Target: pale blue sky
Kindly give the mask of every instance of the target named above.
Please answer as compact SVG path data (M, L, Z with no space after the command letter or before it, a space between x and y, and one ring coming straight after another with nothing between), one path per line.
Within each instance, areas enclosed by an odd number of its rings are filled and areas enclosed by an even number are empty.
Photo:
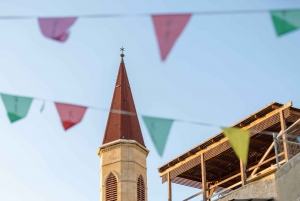
M168 13L260 9L300 8L300 2L295 0L258 0L254 1L238 0L189 1L159 0L136 1L58 0L12 0L8 2L1 0L0 5L0 16L72 16L90 14L113 14L126 13L133 17L121 18L78 19L70 30L71 34L69 40L62 44L42 37L36 19L12 20L0 20L0 92L4 93L31 96L82 105L109 108L119 65L119 48L123 45L125 49L125 62L136 106L137 112L145 115L205 122L220 125L229 126L241 119L273 101L284 103L292 100L295 107L300 107L299 95L300 31L296 31L277 38L269 13L225 15L196 15L192 17L164 63L161 61L153 25L150 16L136 18L137 13ZM90 201L99 200L99 174L100 160L97 155L97 148L101 145L108 113L95 110L88 110L81 123L65 132L59 120L58 114L52 102L47 102L44 111L40 113L41 101L35 100L26 118L10 125L4 106L0 102L0 199L8 201L67 201ZM157 171L158 167L185 151L217 133L220 129L174 122L166 147L164 156L160 158L154 148L144 123L140 121L146 146L150 151L148 158L148 200L163 201L167 199L167 185L162 183ZM173 200L181 200L197 192L196 189L173 184Z

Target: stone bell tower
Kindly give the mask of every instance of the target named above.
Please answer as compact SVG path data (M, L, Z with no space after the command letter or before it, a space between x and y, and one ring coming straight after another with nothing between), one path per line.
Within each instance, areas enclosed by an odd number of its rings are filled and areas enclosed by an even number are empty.
M130 87L129 81L127 75L123 58L124 56L123 52L125 48L121 48L121 61L112 101L102 145L99 149L98 154L101 159L100 178L100 201L147 201L147 170L146 159L149 152L146 148L144 142Z

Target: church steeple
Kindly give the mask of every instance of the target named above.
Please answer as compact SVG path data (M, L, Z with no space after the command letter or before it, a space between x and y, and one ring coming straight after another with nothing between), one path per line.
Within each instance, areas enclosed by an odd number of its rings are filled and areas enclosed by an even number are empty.
M104 144L120 139L127 139L134 140L141 144L141 145L145 146L137 115L132 94L123 58L125 56L123 53L124 49L122 46L121 51L122 51L121 55L121 60L119 70L112 101L109 115L104 136L103 140L103 144Z
M100 176L100 201L148 201L147 192L147 163L146 159L150 150L146 149L140 127L129 83L123 59L124 55L123 53L124 49L122 47L121 61L111 106L111 111L109 115L102 145L98 150L98 155L101 159Z

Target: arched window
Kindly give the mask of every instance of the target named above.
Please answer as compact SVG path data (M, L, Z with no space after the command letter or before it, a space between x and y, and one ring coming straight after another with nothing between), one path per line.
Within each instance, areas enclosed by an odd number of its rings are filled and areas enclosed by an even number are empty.
M106 201L117 201L117 180L114 174L110 173L106 181Z
M139 176L137 183L137 201L145 201L145 187L144 182L142 176Z

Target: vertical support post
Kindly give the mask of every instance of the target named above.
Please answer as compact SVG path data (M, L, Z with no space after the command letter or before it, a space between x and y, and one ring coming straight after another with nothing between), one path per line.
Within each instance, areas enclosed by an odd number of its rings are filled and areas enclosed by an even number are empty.
M207 192L206 185L207 187L206 180L206 167L204 159L204 153L202 153L201 156L201 167L202 183L203 197L203 201L207 201L207 194L206 190Z
M210 188L212 184L214 185L218 182L213 183L209 182L207 182L207 190L208 188L207 193L207 201L211 201L210 197L212 196L215 191L216 187L212 188L213 189Z
M284 154L286 163L289 159L288 150L287 142L287 138L285 132L282 136L283 142ZM284 132L286 130L286 126L284 118L283 112L281 109L280 114L280 118L281 128L281 132Z
M247 175L246 174L246 167L243 163L241 159L240 160L240 164L241 178L242 186L245 186L246 184Z
M277 168L279 169L279 164L278 153L277 148L276 135L277 134L273 133L273 141L275 153L276 159Z
M210 196L210 183L208 182L206 182L206 197L207 201L210 201L210 199L208 199Z
M172 190L171 185L170 172L168 172L168 201L172 201Z

